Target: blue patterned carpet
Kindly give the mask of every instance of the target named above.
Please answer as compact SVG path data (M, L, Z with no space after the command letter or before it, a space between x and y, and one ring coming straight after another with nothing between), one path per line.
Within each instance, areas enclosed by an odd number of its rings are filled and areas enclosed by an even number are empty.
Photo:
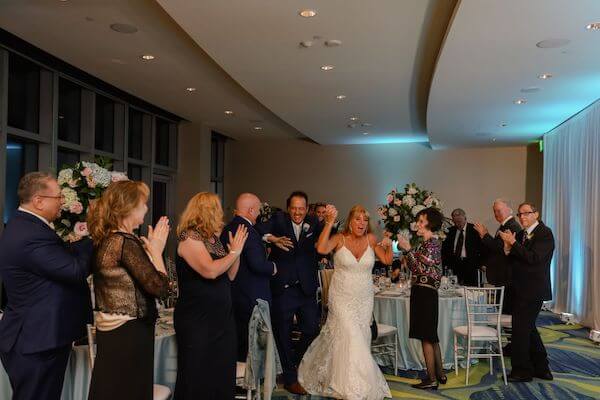
M448 383L436 391L423 391L410 388L410 384L418 382L419 371L400 371L398 376L385 374L394 399L410 399L503 400L558 399L591 400L600 398L600 346L594 344L587 338L589 330L577 325L564 325L554 314L544 313L538 319L538 329L547 348L554 381L546 381L535 379L529 383L509 383L506 387L503 383L501 370L496 367L493 375L489 375L489 364L484 360L470 369L469 386L465 386L465 370L460 368L458 377L453 371L447 371ZM313 400L321 398L314 396L294 396L279 388L272 397L276 399L308 399ZM507 372L510 371L510 358L506 358ZM495 366L499 366L499 362L494 362Z

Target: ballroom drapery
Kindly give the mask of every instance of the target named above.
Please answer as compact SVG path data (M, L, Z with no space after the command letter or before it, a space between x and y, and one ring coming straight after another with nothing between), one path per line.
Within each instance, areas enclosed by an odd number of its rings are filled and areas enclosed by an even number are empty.
M544 136L543 220L552 228L556 241L556 249L552 264L552 277L554 312L569 312L575 314L582 324L600 330L600 100L583 111Z

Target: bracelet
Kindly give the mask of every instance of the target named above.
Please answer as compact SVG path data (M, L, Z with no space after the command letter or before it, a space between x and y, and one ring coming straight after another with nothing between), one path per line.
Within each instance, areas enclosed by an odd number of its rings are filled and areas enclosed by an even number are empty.
M235 254L233 255L237 254L237 251L233 250L230 250L229 254Z

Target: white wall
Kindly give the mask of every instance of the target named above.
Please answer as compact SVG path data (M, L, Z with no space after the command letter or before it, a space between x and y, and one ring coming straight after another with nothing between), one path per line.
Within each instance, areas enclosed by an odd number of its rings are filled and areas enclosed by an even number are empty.
M525 200L525 191L527 155L526 147L433 150L422 144L390 144L322 146L298 140L267 140L251 142L228 142L227 163L225 174L225 196L226 216L230 214L235 196L242 191L255 192L262 200L284 208L287 195L294 190L303 190L308 193L310 202L325 201L336 205L344 217L352 205L360 203L370 209L376 221L375 207L383 202L388 191L396 185L400 188L407 183L414 182L423 188L434 191L444 203L444 212L449 215L453 208L460 207L466 210L469 220L481 220L494 230L497 224L493 219L491 204L497 197L507 197L515 203Z

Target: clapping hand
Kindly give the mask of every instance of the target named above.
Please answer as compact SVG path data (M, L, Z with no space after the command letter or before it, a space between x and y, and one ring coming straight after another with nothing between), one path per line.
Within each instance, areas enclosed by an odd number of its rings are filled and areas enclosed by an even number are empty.
M397 236L398 246L398 247L406 251L409 251L411 248L410 242L409 241L405 236L399 235Z
M325 220L326 224L330 224L333 225L338 215L338 211L334 205L329 204L326 206L325 213Z
M389 237L385 236L378 244L378 245L387 250L387 249L391 248L393 244L391 239Z
M141 239L145 245L148 252L154 257L160 257L164 250L168 237L170 229L168 217L164 216L159 219L154 228L149 225L148 228L148 233L147 237L141 237Z
M501 239L504 241L505 245L511 246L515 243L516 239L516 233L513 232L507 229L508 230L503 231L499 231L498 233Z
M474 225L475 230L479 233L479 234L482 239L488 232L486 226L478 222L477 221Z
M231 232L228 233L229 237L229 241L228 246L230 253L236 254L238 256L240 255L243 249L245 243L248 237L248 231L245 225L239 224L234 236Z

